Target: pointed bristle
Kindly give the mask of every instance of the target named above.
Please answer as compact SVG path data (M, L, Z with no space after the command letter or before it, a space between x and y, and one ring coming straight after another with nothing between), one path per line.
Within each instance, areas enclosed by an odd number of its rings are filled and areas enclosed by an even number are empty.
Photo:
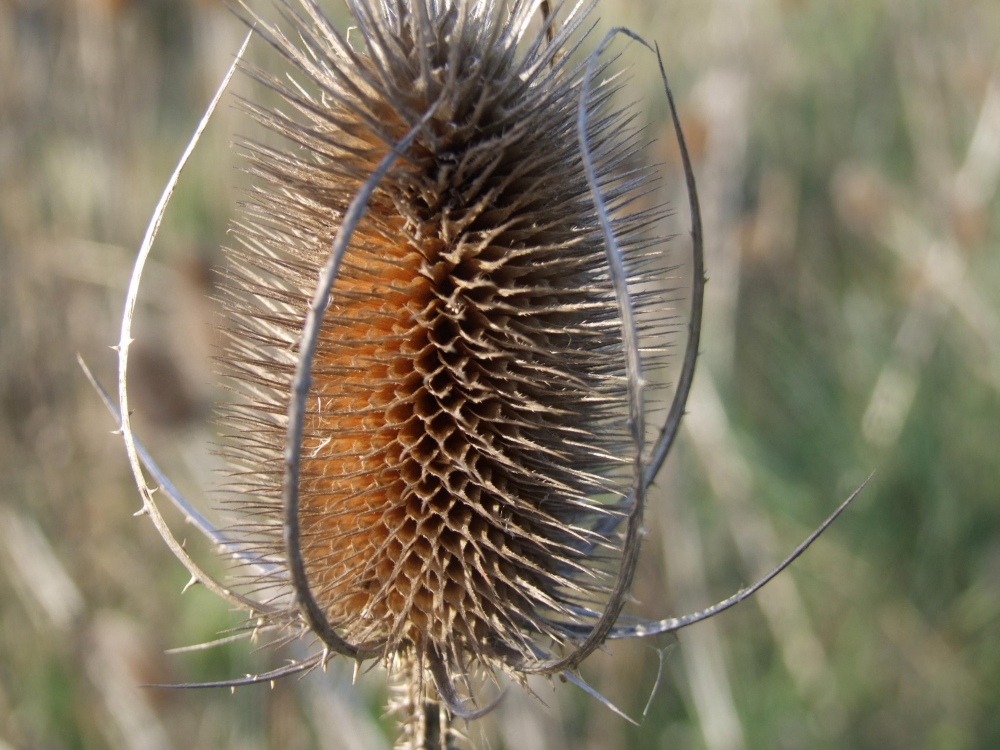
M501 668L514 655L535 658L539 636L559 645L569 640L559 622L578 621L603 602L616 561L615 543L591 531L627 490L633 446L626 430L625 374L618 309L574 127L582 69L567 64L572 26L522 52L508 13L476 3L466 19L454 5L412 0L399 17L358 2L355 8L368 56L352 52L305 2L311 21L301 23L299 47L268 26L263 31L306 79L300 91L257 73L300 112L297 121L247 104L250 114L297 145L286 153L245 144L261 186L251 194L233 263L228 304L233 314L226 358L247 399L227 412L234 459L246 470L244 506L252 511L261 549L281 550L280 457L295 347L315 281L350 200L389 147L440 98L429 125L380 185L350 243L325 312L307 405L300 489L301 550L312 594L332 624L351 641L386 641L389 649L433 647L460 674L472 658ZM609 107L615 81L595 83L587 135L634 284L659 282L660 266L642 262L650 240L645 228L659 213L634 211L629 204L649 183L649 173L634 166L637 141L629 112Z

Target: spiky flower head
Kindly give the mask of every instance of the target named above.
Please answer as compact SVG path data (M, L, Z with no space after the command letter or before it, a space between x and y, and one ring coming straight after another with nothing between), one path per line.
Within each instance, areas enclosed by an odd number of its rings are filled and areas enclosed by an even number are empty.
M587 58L576 54L592 4L550 8L545 0L348 0L358 36L343 38L313 0L280 6L295 39L258 18L254 29L284 57L291 69L287 82L252 66L245 69L284 100L277 109L242 102L249 115L285 140L281 147L243 142L248 169L257 179L237 223L225 296L230 318L222 360L239 398L223 409L233 473L231 502L242 519L228 534L216 531L177 493L134 438L128 413L127 369L132 320L143 268L177 178L234 70L227 76L161 197L139 253L128 292L119 347L119 399L122 433L147 514L196 582L253 615L253 632L314 633L323 651L266 674L215 684L243 685L325 665L331 653L382 661L401 676L399 706L408 707L402 746L448 744L450 717L475 718L475 679L501 672L524 684L527 674L574 676L578 664L607 638L663 633L708 615L615 628L635 571L644 494L673 441L693 374L702 299L700 228L691 167L680 138L694 221L695 255L691 332L668 420L645 456L643 371L663 364L654 346L671 324L662 304L665 268L650 229L664 210L644 204L654 174L641 164L642 143L635 112L612 101L622 82L599 58L610 35ZM202 570L168 529L140 466L146 467L191 521L253 571L239 591L223 585Z
M245 104L251 115L295 146L281 150L245 143L250 169L259 179L243 211L230 286L232 321L225 359L247 398L227 411L235 459L244 470L238 503L255 516L240 532L257 534L261 556L283 561L264 583L287 584L289 556L301 558L301 569L319 620L361 651L386 657L407 653L452 677L478 665L521 676L550 652L570 647L581 626L603 609L614 582L621 549L611 534L631 485L633 456L621 319L601 228L576 131L585 67L572 54L587 8L576 8L557 31L548 26L526 37L533 4L518 1L508 9L489 2L351 2L358 36L344 40L312 1L303 1L300 14L286 13L299 39L258 21L259 31L294 65L293 85L254 70L289 106L289 113ZM635 163L639 134L630 111L612 106L617 80L595 83L585 108L591 163L633 284L657 282L664 265L648 262L648 225L662 213L637 204L652 174ZM399 156L373 190L347 243L317 331L297 469L296 529L289 531L282 493L291 385L310 299L355 198L388 156Z
M635 570L645 494L675 439L695 370L704 286L700 217L693 175L670 90L660 66L684 168L692 216L693 272L688 340L666 422L647 446L643 373L662 365L662 338L672 324L662 303L666 271L650 228L664 212L643 202L652 185L633 111L612 102L622 81L600 59L608 40L621 33L654 50L629 30L613 29L582 61L577 54L590 5L550 8L546 0L347 0L358 30L354 43L340 35L313 0L280 6L296 40L258 18L255 30L291 63L288 83L253 67L246 70L285 101L278 109L243 102L247 112L286 141L278 148L244 142L249 171L257 178L236 228L225 298L230 315L223 360L238 398L223 409L233 473L231 502L243 520L226 533L216 529L181 496L137 441L131 427L127 379L132 323L144 267L177 179L235 70L232 66L162 194L138 253L126 299L119 342L119 410L80 360L84 370L117 418L146 514L196 582L251 615L246 634L277 633L277 644L312 632L323 649L269 673L196 686L251 684L324 666L335 652L358 660L381 659L395 674L395 706L403 712L402 748L450 747L456 718L473 719L496 703L477 708L476 681L502 672L524 685L528 674L560 675L588 689L575 668L607 639L655 636L710 618L752 595L794 561L858 495L860 487L783 562L751 587L692 615L617 625ZM167 526L142 467L194 525L249 569L239 588L224 585L203 570Z

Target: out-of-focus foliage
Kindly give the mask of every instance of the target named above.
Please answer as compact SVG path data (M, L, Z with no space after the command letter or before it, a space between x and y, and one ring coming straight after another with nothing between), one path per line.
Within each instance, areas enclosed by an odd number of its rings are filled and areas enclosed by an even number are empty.
M602 5L602 28L622 21L661 43L694 152L705 212L709 277L703 357L682 443L653 492L633 614L680 614L730 594L779 559L875 468L879 473L856 506L788 573L734 611L663 642L664 678L641 728L633 728L568 685L536 686L549 709L513 690L499 711L470 729L477 746L518 748L996 748L1000 742L1000 432L1000 200L1000 6L993 0L649 0ZM131 260L158 193L244 32L236 17L211 0L0 0L0 748L385 748L392 722L381 718L384 676L375 670L352 688L346 666L276 687L181 693L135 689L141 683L217 679L261 670L284 657L239 643L191 654L163 655L165 649L213 639L239 620L203 590L179 594L187 578L143 518L111 420L76 368L77 350L111 384L118 320ZM228 142L237 134L258 134L230 107L216 115L169 209L139 313L133 391L139 433L185 491L200 501L218 480L211 445L214 268L244 180ZM649 644L628 643L588 661L584 676L628 714L640 716L656 677L659 658ZM688 220L664 104L650 60L634 46L634 93L646 96L654 154L665 163L664 197L676 203L674 254L684 261ZM234 83L237 94L262 96L246 78ZM212 552L191 532L189 543L207 561ZM270 59L258 43L250 58Z

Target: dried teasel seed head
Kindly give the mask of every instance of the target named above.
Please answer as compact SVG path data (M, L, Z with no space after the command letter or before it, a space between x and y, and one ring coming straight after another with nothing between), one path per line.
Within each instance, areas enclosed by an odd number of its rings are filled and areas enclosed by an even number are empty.
M636 160L643 150L634 112L611 101L622 80L598 62L609 40L622 34L659 53L627 29L609 31L583 64L572 64L590 4L567 9L557 29L545 0L499 6L489 0L351 0L362 52L339 35L313 0L300 0L298 10L281 5L298 41L258 19L256 29L293 67L290 85L254 67L247 71L282 97L292 114L244 102L245 111L288 141L282 149L246 142L249 171L258 178L238 224L225 299L231 317L223 361L239 398L222 410L233 468L232 502L244 520L228 532L219 531L180 494L139 443L131 427L127 382L131 328L143 270L177 180L246 49L249 35L162 193L137 255L127 293L119 346L118 407L80 359L84 372L119 423L145 514L195 581L250 616L244 631L182 652L267 633L283 644L311 630L322 649L281 668L235 680L165 687L236 687L325 667L332 654L381 659L396 674L393 705L404 713L399 748L450 747L460 735L451 720L476 718L496 704L473 710L476 682L502 671L525 685L527 674L560 675L618 711L580 679L575 667L608 638L654 637L708 619L750 597L797 559L859 495L867 480L779 565L748 588L696 614L617 625L636 565L645 493L674 441L691 387L699 341L705 279L697 192L676 109L658 58L686 178L692 219L693 271L689 336L665 425L646 447L642 372L662 365L662 340L673 324L662 299L666 272L649 229L665 212L642 206L653 175ZM144 471L197 529L253 574L231 589L202 569L170 531ZM542 27L529 34L530 18L541 9Z
M284 15L296 38L258 19L257 30L291 64L291 84L254 67L248 72L282 97L288 112L244 102L245 111L288 143L280 149L248 141L242 144L255 184L237 225L226 298L231 320L223 359L242 399L224 411L236 471L234 503L246 519L236 531L274 568L258 582L262 588L286 589L298 563L319 620L358 653L418 665L447 703L454 678L496 668L522 681L528 666L571 649L608 603L624 550L614 532L633 484L635 442L621 314L585 160L589 160L623 257L641 334L659 337L671 324L660 297L666 271L650 228L665 212L643 203L654 173L640 163L642 143L635 112L612 102L623 82L603 65L593 77L574 55L590 5L568 9L558 29L546 15L538 31L526 31L538 3L349 0L358 31L349 44L310 0ZM305 406L293 526L282 501L289 399L311 296L359 191L388 163L349 239L319 325ZM578 109L583 88L590 92L583 109L589 157L578 141ZM661 362L652 348L642 355L647 370Z

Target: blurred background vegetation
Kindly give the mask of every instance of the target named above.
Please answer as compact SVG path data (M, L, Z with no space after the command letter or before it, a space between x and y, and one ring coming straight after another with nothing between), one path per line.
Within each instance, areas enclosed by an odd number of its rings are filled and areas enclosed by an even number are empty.
M665 673L641 728L632 727L569 685L536 685L547 707L513 690L498 711L469 730L478 748L601 749L929 748L947 750L1000 747L1000 493L1000 2L987 0L608 0L599 9L602 28L623 22L661 44L695 156L705 215L709 277L702 360L682 440L653 493L633 612L651 617L685 613L728 595L773 565L873 470L879 472L860 500L794 568L735 610L660 642ZM132 259L158 194L245 31L218 0L0 0L0 748L198 748L373 749L389 747L393 721L383 717L384 675L376 670L351 687L349 667L256 689L173 692L139 689L138 684L226 678L263 670L284 658L242 643L192 654L164 655L169 648L210 640L238 619L203 590L179 595L187 577L144 519L131 518L139 503L113 423L76 366L79 351L106 383L113 383L118 322ZM243 180L228 142L251 127L231 106L218 111L172 201L138 311L133 390L139 434L185 492L208 508L217 479L212 453L214 272ZM626 712L640 717L657 676L659 656L650 644L620 643L586 663L585 677ZM634 72L676 214L671 223L673 258L686 260L688 220L676 151L651 61L633 45ZM212 552L192 532L189 544L206 560ZM232 90L260 96L245 77ZM331 1L330 12L346 27L344 9Z

